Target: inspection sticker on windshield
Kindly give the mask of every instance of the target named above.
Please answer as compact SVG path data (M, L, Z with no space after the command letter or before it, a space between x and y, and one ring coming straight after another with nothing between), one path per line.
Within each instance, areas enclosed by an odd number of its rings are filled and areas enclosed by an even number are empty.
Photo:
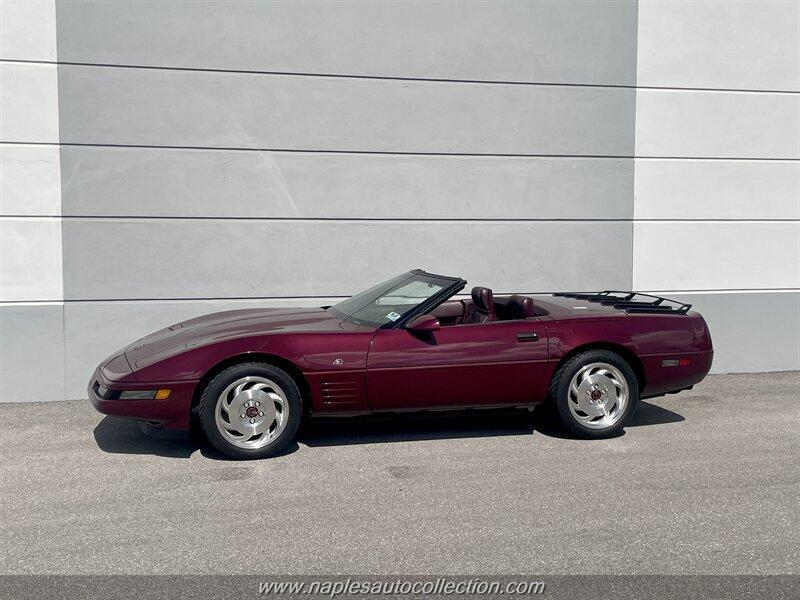
M398 320L401 316L401 315L393 311L387 314L386 317L387 318L394 322Z

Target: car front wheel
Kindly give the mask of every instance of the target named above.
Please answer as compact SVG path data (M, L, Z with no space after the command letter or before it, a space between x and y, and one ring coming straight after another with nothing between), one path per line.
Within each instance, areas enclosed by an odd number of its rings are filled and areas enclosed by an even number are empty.
M550 388L550 396L556 407L559 419L563 426L580 437L593 438L607 437L621 431L630 420L638 402L638 382L635 374L629 364L617 354L604 350L592 350L577 355L566 362L555 372Z
M206 387L200 400L199 411L201 426L206 438L213 447L229 457L240 459L266 458L277 455L294 438L302 416L302 404L300 392L292 377L279 368L263 363L245 363L230 367L217 374Z

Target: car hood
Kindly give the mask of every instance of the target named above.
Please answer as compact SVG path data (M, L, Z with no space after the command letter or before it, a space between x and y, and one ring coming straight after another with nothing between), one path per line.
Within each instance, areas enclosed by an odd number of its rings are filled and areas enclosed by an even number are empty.
M132 369L136 370L147 366L186 350L226 340L272 333L284 333L340 330L341 322L330 313L320 308L267 308L237 310L215 313L181 322L148 335L135 342L126 348L125 355Z

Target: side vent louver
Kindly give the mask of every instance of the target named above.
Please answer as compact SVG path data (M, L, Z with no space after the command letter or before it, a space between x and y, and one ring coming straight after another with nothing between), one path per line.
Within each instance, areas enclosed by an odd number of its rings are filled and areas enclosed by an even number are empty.
M321 385L322 401L327 404L341 404L358 403L360 398L360 385L358 381L352 380L338 380L334 381L328 380L322 380Z

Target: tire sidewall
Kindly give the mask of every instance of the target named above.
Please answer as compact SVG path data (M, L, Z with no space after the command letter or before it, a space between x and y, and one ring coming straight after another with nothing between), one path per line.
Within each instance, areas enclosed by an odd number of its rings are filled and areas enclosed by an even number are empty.
M294 438L302 418L303 404L299 389L293 378L281 369L264 363L252 363L235 365L222 371L211 380L203 392L199 405L199 416L202 429L207 440L213 447L227 456L238 459L255 459L275 456ZM227 441L219 431L216 424L215 413L220 394L233 382L245 376L259 376L267 378L280 385L286 397L289 409L289 418L285 428L279 436L264 447L253 449L240 448Z
M603 350L591 350L573 357L566 365L561 373L555 392L554 402L560 421L575 433L583 437L596 438L608 437L620 431L628 424L634 413L639 400L639 391L638 380L632 368L627 361L614 352ZM628 403L622 416L617 422L610 426L602 429L591 429L586 427L573 416L568 405L568 391L571 380L580 369L589 364L598 362L602 362L610 364L619 369L625 378L629 389Z

